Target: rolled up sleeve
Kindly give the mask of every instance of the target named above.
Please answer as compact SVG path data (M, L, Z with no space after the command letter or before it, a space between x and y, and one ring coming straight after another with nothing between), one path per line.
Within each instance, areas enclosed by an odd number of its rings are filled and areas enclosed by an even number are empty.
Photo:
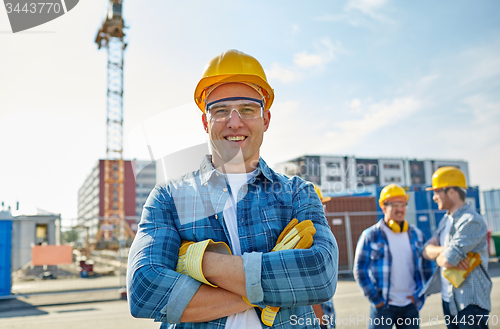
M478 244L483 243L483 240L486 235L487 228L483 221L479 220L470 215L469 218L462 220L457 230L450 241L447 247L443 252L444 257L451 265L456 266L462 259L466 258L468 253L474 250Z

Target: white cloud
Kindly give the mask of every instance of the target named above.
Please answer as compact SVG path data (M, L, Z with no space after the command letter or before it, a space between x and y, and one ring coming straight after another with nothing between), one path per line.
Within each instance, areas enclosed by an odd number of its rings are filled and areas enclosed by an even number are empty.
M302 75L294 68L289 69L281 66L279 63L273 63L270 69L266 69L266 74L268 79L276 79L282 82L287 83L298 81L302 79Z
M349 105L351 108L352 109L358 109L360 107L361 103L359 99L352 99Z
M303 53L296 54L294 57L294 63L298 66L302 68L308 68L314 66L321 66L330 61L332 59L328 56L317 54L309 54L306 52L301 52Z
M284 83L296 82L303 79L311 71L305 71L306 69L317 68L320 72L326 64L337 59L338 54L345 54L349 53L338 40L334 42L328 37L323 37L313 43L314 51L303 51L294 55L293 58L294 65L288 67L282 64L276 62L272 64L270 69L266 69L266 74L269 79L276 79Z
M300 27L296 24L293 24L292 27L292 34L295 34L300 31Z
M315 18L317 21L338 22L345 22L353 26L359 26L367 23L365 21L361 15L356 15L352 13L348 13L344 12L345 13L335 14L329 14L327 13Z
M423 84L428 84L439 78L440 76L436 74L432 74L434 75L429 75L422 78L420 81Z
M316 52L312 53L305 51L294 55L294 62L297 66L301 68L322 67L329 62L337 58L337 54L348 53L338 40L334 44L329 37L324 37L315 44Z
M386 0L350 0L346 5L345 9L348 11L351 10L358 10L365 14L374 18L378 17L377 16L376 11L377 10L384 6L387 2Z
M392 23L391 19L381 14L380 15L380 10L387 4L387 0L351 0L344 6L344 12L339 14L324 14L315 19L320 21L341 22L346 22L354 26L365 25L368 23L365 18L368 17L381 22Z
M498 54L500 50L500 39L498 41L490 45L469 50L460 55L460 60L467 65L465 65L465 71L463 75L465 77L462 81L461 85L465 85L470 83L484 81L488 79L497 78L500 76L500 58Z
M405 118L421 108L421 102L411 96L404 98L397 98L390 101L385 101L370 105L363 117L359 119L342 121L336 124L336 129L324 133L325 138L336 140L336 147L340 150L344 150L359 143L364 137L381 128L387 125L392 124ZM357 100L353 100L351 103L357 104Z
M491 143L498 143L500 140L500 102L490 102L485 96L480 94L477 94L472 96L468 97L463 100L463 103L469 106L475 118L471 124L476 126L482 133L478 136L474 137L480 140L486 144ZM473 130L477 133L477 128Z

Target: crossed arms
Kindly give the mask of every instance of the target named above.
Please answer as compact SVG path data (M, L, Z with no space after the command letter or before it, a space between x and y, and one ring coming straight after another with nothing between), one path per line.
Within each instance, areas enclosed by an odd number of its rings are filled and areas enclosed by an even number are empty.
M464 215L468 218L462 218L458 220L458 226L455 233L451 238L449 244L446 246L440 246L437 236L433 236L428 242L424 250L423 256L427 259L436 261L439 266L447 268L451 268L455 267L460 270L467 270L469 266L467 259L467 254L475 249L482 241L486 236L486 225L482 222L469 215Z
M287 250L269 253L270 251L245 253L241 256L224 255L206 252L202 264L204 276L220 288L212 288L175 271L181 240L186 238L178 226L174 213L175 207L165 188L155 188L146 204L138 233L130 251L127 284L131 314L136 317L152 318L158 321L173 323L186 322L205 322L241 312L251 308L240 296L246 296L251 303L264 307L265 305L287 307L316 304L330 299L335 291L338 255L336 242L324 218L323 209L320 203L300 207L292 215L300 220L311 219L316 229L313 246L307 250ZM196 236L199 240L214 237L210 236L204 237ZM283 222L283 228L290 219Z

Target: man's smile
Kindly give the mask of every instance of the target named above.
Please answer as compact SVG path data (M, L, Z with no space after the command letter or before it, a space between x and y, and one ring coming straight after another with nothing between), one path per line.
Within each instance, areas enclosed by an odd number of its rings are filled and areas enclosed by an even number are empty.
M240 135L236 135L234 136L226 136L224 137L226 140L236 142L245 140L247 137L248 136Z

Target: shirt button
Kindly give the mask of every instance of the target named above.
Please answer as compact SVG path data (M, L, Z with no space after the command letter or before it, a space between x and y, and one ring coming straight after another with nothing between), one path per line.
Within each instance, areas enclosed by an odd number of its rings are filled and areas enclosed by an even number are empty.
M218 215L216 213L215 218L216 219L218 219Z
M216 174L217 178L219 175L217 172Z
M223 191L226 192L229 190L227 188L223 188Z

